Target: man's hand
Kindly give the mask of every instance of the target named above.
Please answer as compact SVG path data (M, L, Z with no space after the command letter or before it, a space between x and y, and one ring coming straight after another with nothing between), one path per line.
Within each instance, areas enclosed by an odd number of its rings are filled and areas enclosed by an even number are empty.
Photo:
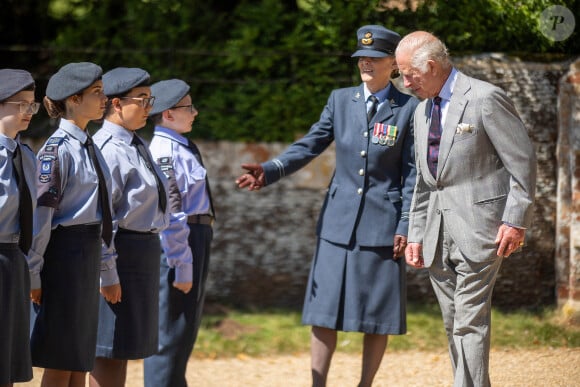
M188 294L192 288L192 282L173 282L173 287L181 291L185 294Z
M235 181L239 188L245 188L247 187L250 191L254 190L258 190L265 185L265 177L263 167L259 164L242 164L241 167L247 171L247 172L242 175Z
M30 292L30 298L33 303L39 305L41 304L42 292L41 288L37 288L39 289L32 289Z
M103 287L100 288L100 292L106 301L112 304L116 304L117 302L121 302L121 295L122 293L120 284L116 284L112 285Z
M405 255L407 264L413 267L418 268L424 268L424 260L422 254L422 244L413 242L408 244L405 250Z
M499 229L495 240L495 244L498 245L497 255L501 257L507 258L513 253L524 245L525 229L515 227L504 224L502 224Z
M397 260L400 257L404 255L406 244L407 246L407 237L400 235L395 235L394 237L393 252L393 259Z

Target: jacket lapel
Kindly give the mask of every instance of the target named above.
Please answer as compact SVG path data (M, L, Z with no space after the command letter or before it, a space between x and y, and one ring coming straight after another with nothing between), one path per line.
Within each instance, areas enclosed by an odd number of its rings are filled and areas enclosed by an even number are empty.
M398 97L396 88L391 84L389 92L386 99L371 121L370 125L374 125L375 122L382 122L393 116L393 108L398 107L398 102L397 104Z
M443 129L440 143L438 169L438 175L440 177L447 160L454 138L457 125L459 124L468 101L466 95L471 87L467 77L465 77L462 73L458 73L452 96L448 106L445 120L445 124Z
M366 122L367 118L366 117L366 102L364 96L364 89L362 83L355 91L352 96L352 101L354 105L354 110L356 113L355 122Z
M427 160L428 154L428 141L430 120L430 116L432 105L432 99L426 99L417 107L417 113L423 111L422 115L416 114L415 116L417 120L415 123L415 129L416 133L415 138L418 143L416 144L418 157L417 164L420 164L423 177L429 183L433 185L435 184L435 179L429 171Z

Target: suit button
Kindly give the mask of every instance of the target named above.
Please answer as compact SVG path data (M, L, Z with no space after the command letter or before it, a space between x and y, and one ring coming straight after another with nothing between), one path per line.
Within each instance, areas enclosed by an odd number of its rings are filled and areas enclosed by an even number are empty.
M360 169L358 173L360 176L364 176L365 172L364 169Z
M362 150L360 153L361 157L364 157L362 158L366 157L367 153L365 150Z
M366 137L364 138L368 137L368 132L366 131L364 132L363 133L363 137Z
M440 215L441 213L440 209L437 209L436 212L437 215Z
M444 186L441 184L437 184L437 190L443 190Z
M362 195L363 191L363 189L362 188L358 188L357 190L357 194Z

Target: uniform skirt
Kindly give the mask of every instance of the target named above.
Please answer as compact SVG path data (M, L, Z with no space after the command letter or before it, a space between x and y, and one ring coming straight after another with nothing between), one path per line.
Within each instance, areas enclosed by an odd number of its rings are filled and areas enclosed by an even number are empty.
M41 306L34 305L36 316L31 335L32 364L37 367L83 372L92 370L94 363L98 316L100 261L101 263L101 228L98 224L66 227L60 226L53 230L45 254L43 268L41 272L42 290Z
M302 319L303 324L329 328L341 331L352 331L373 334L404 334L406 330L406 303L405 260L401 258L393 260L393 247L363 247L357 246L347 247L333 244L319 238L312 264L306 291Z
M32 369L29 340L30 298L29 294L30 288L30 282L27 261L16 243L0 243L0 385L32 380Z
M159 281L161 248L158 234L142 233L119 229L115 238L115 245L118 256L116 263L122 292L122 302L115 304L108 303L101 296L97 350L97 356L118 359L141 359L156 353L158 349L159 293Z

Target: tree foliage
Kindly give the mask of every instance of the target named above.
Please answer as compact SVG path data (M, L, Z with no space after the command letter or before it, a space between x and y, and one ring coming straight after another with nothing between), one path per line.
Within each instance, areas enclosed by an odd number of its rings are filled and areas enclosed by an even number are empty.
M580 0L559 1L537 0L421 0L417 1L359 0L302 0L290 1L268 0L124 0L5 0L10 11L0 14L0 38L3 66L28 68L38 81L40 95L49 76L63 64L74 61L91 61L99 64L106 70L119 66L142 67L150 72L154 81L174 77L184 79L192 86L192 97L200 113L194 127L194 136L209 139L289 141L307 130L317 120L331 89L358 84L359 79L355 63L350 57L356 45L355 34L358 27L365 24L382 24L402 34L419 29L431 31L446 41L453 55L480 52L498 51L537 58L538 53L560 60L580 53L580 42L577 31L566 41L553 42L542 36L538 26L539 15L548 5L565 4L575 15L579 15Z

